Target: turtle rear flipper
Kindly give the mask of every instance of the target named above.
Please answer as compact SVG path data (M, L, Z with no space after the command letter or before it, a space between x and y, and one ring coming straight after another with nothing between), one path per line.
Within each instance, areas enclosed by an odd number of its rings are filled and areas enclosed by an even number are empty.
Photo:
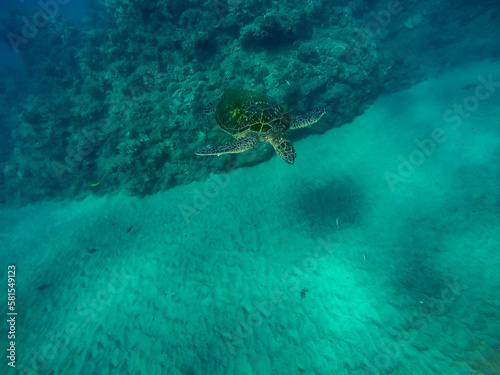
M223 145L212 148L199 151L196 152L196 155L204 156L209 155L216 155L218 156L223 154L236 153L244 152L257 145L257 139L253 137L246 137L248 138L243 138Z
M309 126L315 123L321 119L321 118L326 112L325 108L321 107L316 107L315 109L303 115L294 117L290 124L290 128L293 129L304 128Z
M288 140L284 138L273 138L269 140L269 141L274 148L278 156L288 164L293 165L296 157L296 153L294 149L293 144Z

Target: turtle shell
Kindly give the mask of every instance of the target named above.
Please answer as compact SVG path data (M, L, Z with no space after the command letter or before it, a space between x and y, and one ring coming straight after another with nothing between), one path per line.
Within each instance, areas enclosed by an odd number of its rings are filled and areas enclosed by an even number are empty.
M289 125L291 117L284 108L276 104L266 95L248 90L238 89L228 89L223 95L217 106L215 113L215 119L220 128L236 138L244 136L249 132L264 133L275 127L284 126L286 131Z

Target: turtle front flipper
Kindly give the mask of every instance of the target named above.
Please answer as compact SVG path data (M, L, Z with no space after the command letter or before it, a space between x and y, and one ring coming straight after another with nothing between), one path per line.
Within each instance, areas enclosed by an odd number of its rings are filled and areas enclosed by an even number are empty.
M325 108L321 107L316 107L315 109L308 113L304 115L293 117L290 124L290 128L293 129L304 128L309 126L315 123L321 119L321 118L326 112Z
M199 151L196 152L196 155L204 156L211 155L216 155L218 156L223 154L236 153L244 152L257 145L257 139L253 137L246 137L248 138L243 138L223 145L212 148Z
M293 144L288 140L282 137L280 138L271 138L269 141L274 148L278 156L282 159L288 164L293 165L296 157L296 153L294 149Z

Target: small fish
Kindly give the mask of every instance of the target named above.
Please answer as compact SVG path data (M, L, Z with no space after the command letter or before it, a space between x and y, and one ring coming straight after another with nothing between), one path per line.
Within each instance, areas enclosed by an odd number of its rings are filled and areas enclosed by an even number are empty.
M478 85L475 83L470 83L465 85L461 88L464 90L469 90L476 89Z
M97 186L100 184L98 183L94 183L89 186L93 187Z
M204 113L207 115L209 115L215 112L215 106L213 100L206 105L204 109Z
M135 224L131 226L126 230L126 233L129 233L132 229Z
M88 250L89 253L93 253L99 250L95 248Z
M43 284L39 286L35 289L39 290L43 290L47 288L51 287L51 284Z

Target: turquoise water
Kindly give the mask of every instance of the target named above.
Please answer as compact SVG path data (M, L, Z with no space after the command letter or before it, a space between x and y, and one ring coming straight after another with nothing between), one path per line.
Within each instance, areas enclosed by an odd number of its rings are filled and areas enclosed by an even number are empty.
M410 2L359 0L150 1L146 0L17 0L0 4L0 281L0 350L0 375L227 375L500 375L500 55L499 42L500 8L493 2L450 1ZM238 106L228 111L217 104L230 87L254 91L251 121L272 119L275 134L258 143L246 137L247 152L201 156L199 152L235 141L230 124L249 115ZM269 143L286 152L280 158ZM269 129L260 122L254 129Z
M470 65L393 94L381 96L364 114L342 127L296 142L297 160L292 168L276 157L253 167L236 169L141 199L117 193L102 197L35 203L21 208L1 210L3 275L9 263L16 266L16 371L23 374L485 374L500 374L499 318L500 212L499 178L500 134L498 128L500 88L483 86L483 80L500 81L498 61ZM471 109L479 92L478 107L459 120L448 112L456 104ZM473 90L462 87L474 82Z

